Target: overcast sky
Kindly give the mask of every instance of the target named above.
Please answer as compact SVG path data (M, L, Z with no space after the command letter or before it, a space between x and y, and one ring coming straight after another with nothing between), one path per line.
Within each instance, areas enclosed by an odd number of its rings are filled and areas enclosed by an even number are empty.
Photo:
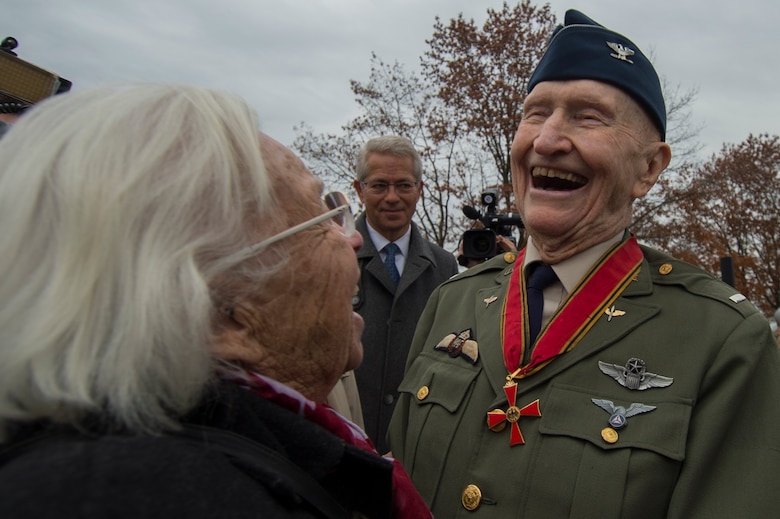
M416 70L437 16L446 22L461 13L482 25L488 8L501 9L501 0L65 0L5 0L0 21L0 37L13 36L19 40L18 56L73 81L75 91L105 83L140 80L183 82L218 88L242 95L259 112L262 130L289 146L295 138L294 126L304 121L317 132L334 132L359 113L349 86L349 80L367 81L372 51L388 64L397 61L410 70ZM777 42L771 39L777 32L780 4L777 0L744 0L722 3L709 0L555 0L548 3L561 23L566 9L576 7L600 23L627 36L654 59L657 70L670 84L699 91L692 108L693 124L703 126L700 135L705 157L720 150L723 143L739 143L753 133L780 135L780 61Z

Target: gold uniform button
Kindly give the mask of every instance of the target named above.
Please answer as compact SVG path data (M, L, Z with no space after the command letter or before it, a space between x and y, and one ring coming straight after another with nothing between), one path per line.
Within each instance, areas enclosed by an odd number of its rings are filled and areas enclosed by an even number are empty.
M604 441L608 443L613 444L618 441L618 433L614 429L610 427L606 427L601 431L601 435Z
M477 509L480 505L482 500L482 495L481 491L478 486L473 484L469 484L463 491L461 500L463 506L466 510L473 511Z
M424 400L429 394L429 390L428 386L423 386L418 389L417 396L418 400Z
M658 271L661 275L665 275L669 274L672 270L673 269L672 265L668 263L665 263L660 266Z
M511 252L506 252L503 257L504 261L509 264L514 263L516 259L517 255L515 253Z

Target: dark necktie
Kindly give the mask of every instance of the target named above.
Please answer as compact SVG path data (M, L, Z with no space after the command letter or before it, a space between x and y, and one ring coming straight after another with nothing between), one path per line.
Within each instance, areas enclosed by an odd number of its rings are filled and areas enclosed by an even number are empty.
M398 251L399 253L399 248L395 243L390 243L384 247L383 250L386 254L384 263L387 270L393 283L397 285L400 279L400 274L397 268L395 260L395 256Z
M557 277L551 266L541 263L536 263L535 265L531 265L532 269L528 278L527 287L529 318L529 327L531 343L535 342L538 335L541 329L544 304L543 290L558 278Z

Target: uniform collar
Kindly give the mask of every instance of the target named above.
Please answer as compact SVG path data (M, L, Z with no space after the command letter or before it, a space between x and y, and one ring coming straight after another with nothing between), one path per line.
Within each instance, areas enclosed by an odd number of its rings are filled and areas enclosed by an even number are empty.
M567 293L571 293L583 277L610 247L623 240L628 234L623 231L608 240L595 245L578 254L553 265L553 269L564 288ZM540 253L533 243L532 239L530 235L527 241L525 257L523 267L524 268L534 261L541 261Z

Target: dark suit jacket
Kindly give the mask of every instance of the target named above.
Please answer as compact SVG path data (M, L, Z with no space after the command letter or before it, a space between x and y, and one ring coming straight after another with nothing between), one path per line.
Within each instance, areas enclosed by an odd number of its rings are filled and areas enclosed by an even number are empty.
M358 292L353 301L354 308L364 319L365 327L362 339L364 350L364 360L356 372L356 378L361 399L365 429L380 453L386 452L385 435L398 394L397 388L402 378L406 359L417 322L432 291L439 285L458 272L457 263L453 255L422 237L416 225L412 223L409 252L399 284L394 287L378 252L368 234L365 214L361 214L356 221L357 230L363 235L364 244L357 254L358 260L362 273Z
M502 306L513 266L499 256L450 280L433 293L418 325L398 403L387 435L394 456L402 462L436 517L655 518L768 517L780 510L777 480L780 469L780 356L765 318L732 288L700 270L645 247L639 275L614 302L618 314L602 312L578 344L533 375L517 381L516 407L524 407L538 399L541 416L528 414L502 430L491 430L486 423L488 411L509 409L504 387L508 371L504 362L500 332ZM624 366L631 357L646 361L646 371L674 379L670 386L635 391L602 372L598 361ZM611 415L592 400L607 400L626 409L634 403L656 406L654 410L630 417L616 437L601 437ZM434 348L446 335L470 329L479 349L476 364ZM518 425L526 443L510 446L510 429Z

